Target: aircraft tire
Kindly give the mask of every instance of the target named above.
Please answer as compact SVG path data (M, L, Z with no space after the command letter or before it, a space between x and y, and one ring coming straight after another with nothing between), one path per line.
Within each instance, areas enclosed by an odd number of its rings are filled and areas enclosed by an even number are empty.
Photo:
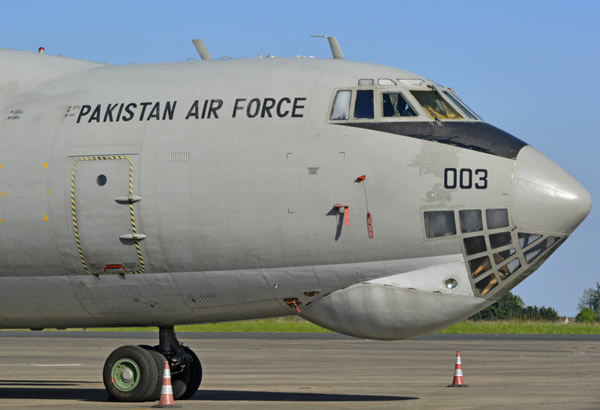
M120 347L113 351L108 357L104 365L103 372L103 379L105 387L110 396L118 401L129 402L140 402L153 399L153 395L158 383L158 372L156 360L150 352L138 346L128 346Z
M188 347L184 347L185 351L193 357L193 361L188 368L190 377L189 382L186 386L185 390L179 399L185 400L191 398L197 391L201 383L202 377L202 368L201 363L199 359L195 353L190 349Z
M186 392L191 380L191 375L190 366L186 366L181 372L177 373L171 374L172 378L172 388L175 401L182 399Z
M182 372L176 373L171 372L171 382L174 400L179 400L187 390L191 375L189 366L186 366ZM155 392L155 394L151 400L158 400L160 397L160 392L162 387L162 383L164 367L164 362L168 359L157 350L159 346L139 345L141 347L152 354L157 362L158 374L158 383Z
M158 373L158 381L154 391L148 400L154 401L159 400L162 387L164 367L164 364L166 360L165 356L160 353L149 346L147 348L144 344L139 346L143 348L150 353L153 357L155 361L157 367Z

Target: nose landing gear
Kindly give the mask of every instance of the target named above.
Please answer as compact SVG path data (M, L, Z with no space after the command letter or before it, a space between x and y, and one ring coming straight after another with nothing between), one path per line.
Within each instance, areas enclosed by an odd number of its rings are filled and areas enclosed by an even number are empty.
M177 340L173 326L159 328L159 345L153 347L144 345L140 346L123 346L118 348L110 354L104 365L103 374L104 385L111 397L118 401L134 402L158 400L162 384L164 360L169 360L173 393L175 400L187 399L193 396L201 383L202 375L202 369L200 361L192 350L184 346Z

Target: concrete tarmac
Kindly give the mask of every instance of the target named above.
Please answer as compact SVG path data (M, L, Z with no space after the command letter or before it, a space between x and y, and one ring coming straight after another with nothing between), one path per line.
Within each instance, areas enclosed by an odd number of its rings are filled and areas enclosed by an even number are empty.
M335 335L275 334L181 334L177 336L200 357L204 370L203 383L198 393L189 400L176 402L185 409L318 409L322 408L365 409L505 409L519 408L538 409L600 409L600 336L525 336L435 335L415 340L392 342L367 341ZM124 344L157 344L156 333L32 332L2 331L0 335L0 408L74 408L133 409L148 408L157 403L120 403L109 401L102 382L101 372L104 361L111 351ZM461 351L466 388L447 388L453 379L456 349Z

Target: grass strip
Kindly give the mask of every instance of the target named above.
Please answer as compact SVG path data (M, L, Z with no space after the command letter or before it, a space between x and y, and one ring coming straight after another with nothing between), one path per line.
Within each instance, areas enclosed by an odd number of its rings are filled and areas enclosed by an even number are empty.
M438 332L445 334L600 334L600 323L576 323L564 324L553 322L517 321L479 322L463 321ZM278 333L294 332L299 333L330 333L332 332L298 317L285 317L283 318L265 319L231 322L213 323L190 325L179 325L175 327L176 332L255 332ZM156 327L147 327L145 328L95 328L85 329L89 331L145 331L156 332Z
M533 321L500 321L496 322L472 321L465 321L453 325L437 333L458 334L554 334L600 334L600 323L573 323L565 324L553 322Z
M555 322L509 321L488 322L484 321L465 321L453 325L437 333L450 334L600 334L600 322L586 323L575 323L563 324ZM330 331L300 318L292 316L279 318L202 324L190 325L179 325L175 327L176 332L254 332L277 333L332 333ZM68 330L102 331L142 331L155 332L157 327L132 327L116 328L105 328L71 329Z
M288 317L229 322L199 324L191 325L179 325L175 326L175 332L252 332L275 333L332 333L332 332L299 317ZM85 330L89 331L156 331L156 327L147 327L143 328L91 328Z

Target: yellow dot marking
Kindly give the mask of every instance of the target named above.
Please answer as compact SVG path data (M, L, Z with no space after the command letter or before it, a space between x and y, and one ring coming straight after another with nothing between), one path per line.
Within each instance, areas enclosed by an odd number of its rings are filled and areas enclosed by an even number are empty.
M44 163L42 165L46 168L44 169L48 169L48 163Z
M43 219L43 221L48 221L49 217L47 213Z
M1 218L0 220L0 223L4 222Z
M4 197L8 196L9 193L7 192L0 192L0 197Z
M50 190L47 190L47 194L49 195L50 194Z

